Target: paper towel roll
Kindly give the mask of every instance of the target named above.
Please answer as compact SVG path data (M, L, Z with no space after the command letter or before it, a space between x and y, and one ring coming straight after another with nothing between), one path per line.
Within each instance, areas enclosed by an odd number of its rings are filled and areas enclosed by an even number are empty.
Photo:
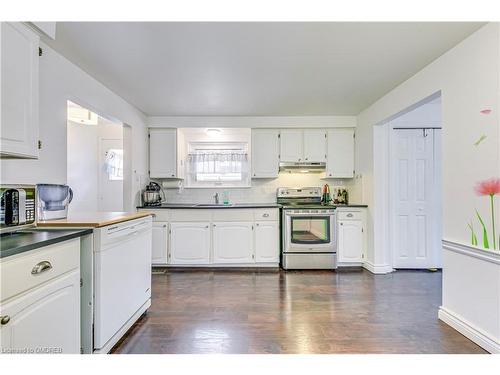
M183 185L182 184L182 180L168 180L162 182L162 187L165 189L181 189Z

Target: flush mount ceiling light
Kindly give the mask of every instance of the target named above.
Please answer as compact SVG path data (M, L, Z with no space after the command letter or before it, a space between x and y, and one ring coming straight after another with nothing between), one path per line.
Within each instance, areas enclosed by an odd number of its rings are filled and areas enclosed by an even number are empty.
M216 128L208 128L206 131L207 134L209 134L213 135L221 133L221 130Z

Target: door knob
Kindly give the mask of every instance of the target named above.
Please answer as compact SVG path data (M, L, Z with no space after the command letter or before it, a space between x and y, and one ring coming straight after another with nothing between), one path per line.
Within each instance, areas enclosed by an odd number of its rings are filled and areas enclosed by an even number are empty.
M6 316L1 316L0 319L0 323L1 325L5 325L9 323L10 319L10 316L8 315L4 315Z

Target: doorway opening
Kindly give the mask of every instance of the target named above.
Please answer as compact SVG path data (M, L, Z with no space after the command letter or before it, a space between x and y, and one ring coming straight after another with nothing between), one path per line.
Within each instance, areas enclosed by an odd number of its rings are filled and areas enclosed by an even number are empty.
M131 189L125 179L130 177L124 167L131 163L127 160L131 157L124 150L124 125L120 122L100 115L71 101L67 101L67 183L73 190L75 196L69 208L74 212L93 211L123 211L127 192Z
M380 249L386 248L385 259L388 266L393 269L433 269L442 267L442 192L441 173L442 169L441 150L441 95L437 93L392 117L375 127L375 155L376 197L380 198L382 209L378 214L384 224L374 228L380 239Z

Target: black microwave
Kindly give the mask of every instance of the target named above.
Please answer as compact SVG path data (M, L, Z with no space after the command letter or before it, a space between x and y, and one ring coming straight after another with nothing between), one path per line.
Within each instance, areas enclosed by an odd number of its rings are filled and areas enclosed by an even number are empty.
M0 185L0 233L9 232L16 230L34 226L36 221L36 187L33 185Z

